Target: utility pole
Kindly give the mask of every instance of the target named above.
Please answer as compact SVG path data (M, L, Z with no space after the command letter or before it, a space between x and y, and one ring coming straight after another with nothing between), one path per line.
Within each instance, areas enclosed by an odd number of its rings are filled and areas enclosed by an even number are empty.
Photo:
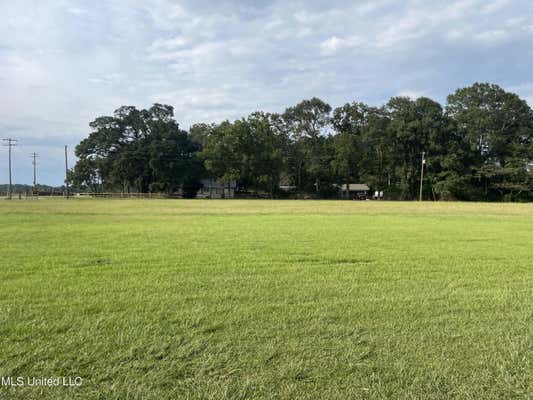
M65 180L66 196L67 200L69 197L68 176L68 158L67 151L68 147L66 144L64 147L65 165Z
M422 153L421 168L420 184L419 197L419 201L422 201L423 180L424 178L424 167L426 163L425 154L424 150Z
M10 138L1 139L6 143L3 145L8 147L9 157L9 176L8 195L8 199L12 199L12 155L11 157L12 151L12 147L16 145L18 140Z
M37 163L36 158L40 156L36 153L34 152L29 154L32 159L33 171L33 191L32 195L34 194L36 185L36 169Z

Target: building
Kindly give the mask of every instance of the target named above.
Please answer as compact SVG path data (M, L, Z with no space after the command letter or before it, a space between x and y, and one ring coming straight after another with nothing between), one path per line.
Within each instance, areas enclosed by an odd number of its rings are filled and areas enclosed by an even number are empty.
M222 184L214 179L205 179L201 181L203 186L197 193L197 198L209 198L213 199L234 198L235 196L235 191L237 186L235 181L232 181L226 184Z
M281 191L289 193L289 192L293 192L297 191L297 186L291 185L279 185L279 188Z
M368 196L369 187L365 184L355 183L351 183L347 185L345 184L340 186L342 198L349 199L366 200Z

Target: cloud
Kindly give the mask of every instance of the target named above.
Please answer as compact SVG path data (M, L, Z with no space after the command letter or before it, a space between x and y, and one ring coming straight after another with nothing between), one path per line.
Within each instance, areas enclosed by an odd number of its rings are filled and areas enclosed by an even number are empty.
M509 5L510 1L511 0L494 0L492 1L487 1L483 6L482 5L481 12L485 14L489 14L494 13Z
M188 44L188 40L182 36L175 36L175 37L164 39L159 38L154 41L149 48L149 51L156 51L161 49L170 50L174 49L181 48Z
M421 97L427 96L425 95L427 94L423 91L409 90L403 90L399 92L397 96L403 97L407 97L413 100L415 100Z
M479 33L478 33L474 36L477 40L490 44L497 42L500 42L504 40L508 37L508 32L502 29L497 29L495 30L484 31Z
M17 135L21 140L21 152L33 151L32 146L41 146L42 175L51 183L62 183L63 177L52 164L61 161L61 142L73 146L88 133L88 123L98 115L109 114L125 103L145 108L155 101L175 105L177 119L185 129L192 123L237 118L255 110L280 111L304 98L318 96L335 106L348 101L364 101L377 106L398 93L415 98L424 95L442 102L451 91L478 81L490 81L512 89L531 102L530 72L533 67L533 3L526 0L359 0L335 0L328 2L320 0L112 0L104 2L89 2L81 0L22 0L15 2L0 2L3 23L0 27L0 135ZM18 166L17 180L31 183L31 169ZM47 147L42 144L48 137L51 144Z
M68 7L67 10L67 12L76 16L81 16L87 14L88 11L86 9L78 7Z
M362 40L358 37L354 36L347 38L340 38L336 36L333 36L323 41L320 45L321 50L322 54L329 55L336 53L340 50L345 49L356 47L362 44Z

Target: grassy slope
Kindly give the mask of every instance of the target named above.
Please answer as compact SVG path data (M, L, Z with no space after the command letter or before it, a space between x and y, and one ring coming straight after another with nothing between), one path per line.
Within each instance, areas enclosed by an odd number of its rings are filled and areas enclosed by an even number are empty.
M271 399L460 399L533 398L533 205L358 202L101 200L0 201L0 232L4 240L0 282L0 376L80 376L86 379L80 388L0 388L0 399Z

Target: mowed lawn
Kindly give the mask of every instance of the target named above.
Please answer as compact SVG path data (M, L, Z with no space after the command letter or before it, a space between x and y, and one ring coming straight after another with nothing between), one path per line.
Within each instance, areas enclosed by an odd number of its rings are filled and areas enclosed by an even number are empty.
M30 201L0 201L0 227L2 242L0 277L0 376L47 377L54 376L83 377L83 385L71 388L0 387L0 399L464 399L533 399L533 204L399 203L388 202L181 200L38 200Z

